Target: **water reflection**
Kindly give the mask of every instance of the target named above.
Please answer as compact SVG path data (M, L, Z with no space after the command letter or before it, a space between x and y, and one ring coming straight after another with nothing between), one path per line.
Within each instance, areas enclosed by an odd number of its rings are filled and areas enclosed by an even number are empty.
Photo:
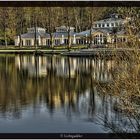
M95 80L103 82L107 82L111 80L112 78L111 71L114 65L114 61L108 60L100 60L84 58L79 58L81 59L75 58L70 58L54 56L55 57L47 56L49 57L43 56L35 56L37 57L31 56L16 56L15 61L16 68L17 66L19 70L23 69L28 71L30 76L36 76L36 73L38 77L42 76L46 76L48 75L48 71L53 71L55 72L57 76L68 77L74 78L79 74L87 74L87 75L91 74Z
M135 123L134 118L129 118L125 115L119 112L115 111L114 106L118 100L117 98L104 91L102 87L106 87L106 85L111 84L114 79L118 76L117 70L118 64L113 60L96 59L86 58L72 58L56 56L43 56L21 55L11 56L0 56L0 119L9 119L14 120L25 118L24 114L26 110L33 109L33 114L41 114L42 110L51 116L56 123L54 127L55 127L59 124L59 120L55 119L57 117L55 113L59 113L62 115L58 116L63 119L63 123L68 121L79 120L75 123L89 123L87 127L84 126L88 133L90 131L88 127L93 125L93 123L98 125L101 129L99 132L136 132L139 125ZM134 123L132 126L132 122Z

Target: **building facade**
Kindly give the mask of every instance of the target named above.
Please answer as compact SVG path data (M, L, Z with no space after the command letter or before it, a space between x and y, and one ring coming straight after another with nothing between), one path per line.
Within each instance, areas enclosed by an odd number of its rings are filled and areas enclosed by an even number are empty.
M51 44L51 38L49 33L47 33L45 28L36 27L36 34L35 32L35 28L33 27L34 28L29 28L27 29L27 33L21 35L21 38L22 46L34 46L35 44L35 33L36 35L37 45L40 46L45 46L49 47ZM69 27L71 28L64 26L59 26L61 27L56 27L56 32L52 33L53 42L52 40L52 42L54 46L57 46L64 45L68 44L68 34L70 34L71 45L72 44L76 44L76 39L75 35L76 33L74 31L74 27ZM19 46L20 44L20 36L16 36L15 39L15 46ZM71 31L68 31L69 30Z
M131 19L124 19L120 17L120 16L116 14L113 14L108 17L108 18L94 22L92 29L91 29L84 31L78 33L74 32L75 27L68 27L64 26L56 27L56 31L55 32L50 34L46 32L46 29L38 27L36 29L36 35L37 45L40 46L44 46L48 47L51 46L51 41L53 44L53 46L57 46L66 45L68 44L68 36L70 36L70 39L71 45L86 45L90 44L91 45L90 47L106 46L110 44L125 42L127 42L127 36L125 31L123 27L125 26L125 24ZM34 28L29 28L27 29L27 33L21 35L21 39L20 38L20 36L16 36L15 39L15 46L19 46L20 44L20 40L21 40L22 44L22 46L34 46L35 42L35 28L33 27ZM52 38L49 36L52 35Z
M126 31L125 33L124 27L130 19L124 19L120 17L120 16L116 14L113 14L109 17L105 19L94 22L93 25L92 29L81 32L76 35L81 37L80 38L86 39L87 44L91 43L90 44L92 45L89 47L103 46L111 44L115 44L118 43L118 44L122 43L127 42L128 37L127 36ZM90 39L91 37L92 39L92 40ZM90 42L91 40L93 42Z

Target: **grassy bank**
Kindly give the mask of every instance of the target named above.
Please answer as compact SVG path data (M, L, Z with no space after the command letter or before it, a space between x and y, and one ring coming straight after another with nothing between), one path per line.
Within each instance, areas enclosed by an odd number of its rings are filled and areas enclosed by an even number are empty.
M35 50L35 47L31 46L18 47L16 46L10 46L4 47L6 46L0 46L0 50ZM41 49L42 50L68 50L67 46L56 46L53 48L45 46L41 46L36 48L39 50ZM74 50L87 48L87 46L85 45L81 45L77 46L73 46L69 49L71 50Z

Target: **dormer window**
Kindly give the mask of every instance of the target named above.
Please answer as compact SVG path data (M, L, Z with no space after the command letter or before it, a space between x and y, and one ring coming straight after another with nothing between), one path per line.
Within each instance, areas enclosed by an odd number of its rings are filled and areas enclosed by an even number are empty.
M46 31L44 28L36 27L36 32L45 33ZM33 28L27 28L29 34L30 33L35 33L35 27L31 27Z
M71 28L64 26L59 26L61 27L56 27L56 32L68 32L70 28L70 32L74 32L74 27L69 27Z

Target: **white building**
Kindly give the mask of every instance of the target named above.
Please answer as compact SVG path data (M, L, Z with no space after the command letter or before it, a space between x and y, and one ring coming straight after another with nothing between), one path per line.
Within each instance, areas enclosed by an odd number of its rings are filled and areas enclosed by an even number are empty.
M126 33L124 29L125 24L131 19L128 18L124 19L120 17L120 16L116 14L113 14L109 17L105 19L94 22L93 26L91 30L82 31L82 32L75 34L78 36L83 39L84 43L86 41L87 45L88 43L89 45L91 36L92 36L92 46L103 46L107 44L118 43L127 42L127 37Z
M121 27L126 23L128 22L128 19L124 19L120 17L120 16L116 14L113 14L108 17L108 18L94 22L93 28L98 29L111 29L115 27Z
M70 32L71 44L75 44L76 43L75 38L75 34L74 29L76 28L72 27L60 26L61 27L56 27L56 32L52 33L54 46L65 45L63 44L68 44L68 33L70 29ZM37 27L36 30L36 34L37 42L38 46L50 46L51 44L50 34L46 32L46 29L44 28ZM35 38L35 28L33 27L27 29L27 33L21 35L22 46L34 46ZM19 46L20 44L20 36L16 36L15 39L15 46Z
M68 43L68 35L70 32L70 41L72 45L77 45L81 44L84 45L91 44L94 46L102 46L106 44L109 44L117 42L126 42L127 40L126 32L123 30L123 26L131 19L128 18L124 19L120 17L120 16L116 14L113 14L108 17L108 18L94 22L92 30L88 30L77 33L74 32L75 27L68 27L64 26L56 27L56 30L53 34L52 32L53 40L53 45L56 46L67 45ZM49 46L51 45L51 41L50 34L43 28L37 27L36 30L36 34L37 42L38 46ZM35 34L35 29L34 27L32 28L28 28L27 30L28 32L24 34L21 35L22 46L34 46ZM17 36L15 38L15 46L19 46L20 42L20 38L21 37ZM91 42L90 44L90 40L92 34L92 44Z
M22 46L34 46L35 38L35 28L33 27L34 28L29 28L27 29L27 33L21 35ZM40 45L45 45L46 43L46 39L45 41L46 35L46 30L43 28L37 27L36 30L36 34L37 44ZM16 36L15 39L15 46L19 46L20 42L20 36Z

